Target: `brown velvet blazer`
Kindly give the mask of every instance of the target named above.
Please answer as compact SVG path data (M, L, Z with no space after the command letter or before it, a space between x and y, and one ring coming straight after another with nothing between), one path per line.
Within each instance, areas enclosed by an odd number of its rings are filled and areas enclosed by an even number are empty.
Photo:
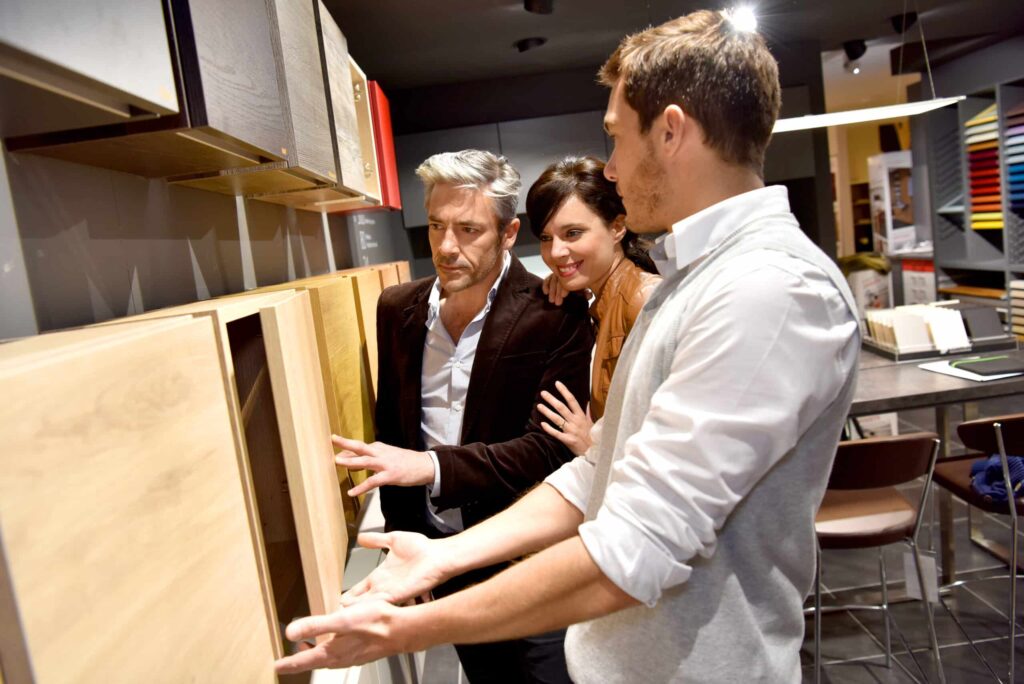
M577 397L587 396L590 356L595 337L583 297L571 297L561 307L550 304L541 289L541 279L528 273L515 256L497 292L480 337L468 388L462 431L462 446L435 447L441 473L441 496L432 501L440 509L461 507L466 528L500 511L574 456L569 449L541 429L542 416L536 408L543 388L560 397L553 384L560 379ZM424 450L421 438L421 378L429 293L435 278L431 277L384 289L377 307L378 355L378 393L376 407L376 432L378 441L409 449ZM382 507L388 530L407 530L437 536L427 522L425 487L381 487Z

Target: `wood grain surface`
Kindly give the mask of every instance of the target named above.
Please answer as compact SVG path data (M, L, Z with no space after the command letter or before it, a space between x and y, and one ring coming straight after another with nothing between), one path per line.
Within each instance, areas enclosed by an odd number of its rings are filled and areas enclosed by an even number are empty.
M374 133L374 125L366 76L356 62L350 59L349 64L353 85L358 131L358 138L363 164L363 174L364 180L363 193L367 198L379 203L381 199L381 188Z
M30 667L35 682L178 682L195 680L273 682L273 651L253 548L214 329L210 319L178 319L69 332L61 342L55 336L0 346L0 382L5 400L0 408L0 422L6 426L0 473L0 528L3 544L0 620L5 626L0 654L10 681L25 681L23 668ZM10 632L20 627L19 641L11 643Z
M341 594L344 565L347 548L347 535L340 493L337 483L330 427L308 293L298 292L287 301L262 308L260 314L266 341L267 358L272 382L283 451L310 609L313 614L329 614L336 608Z
M324 182L337 182L337 168L333 150L326 92L326 80L322 71L317 34L316 6L309 0L270 0L266 4L274 8L278 40L281 52L278 62L280 77L284 85L295 149L295 165L316 175Z
M318 1L322 43L331 103L331 112L340 173L338 182L355 193L363 195L366 191L366 179L363 172L364 161L359 138L360 134L354 97L352 74L349 65L347 40L322 1Z
M364 347L368 365L370 370L370 378L372 391L371 402L375 402L377 385L377 375L378 359L377 350L376 307L382 288L380 273L374 269L352 273L350 277L355 281L356 294L359 307L359 314L358 321L364 342Z

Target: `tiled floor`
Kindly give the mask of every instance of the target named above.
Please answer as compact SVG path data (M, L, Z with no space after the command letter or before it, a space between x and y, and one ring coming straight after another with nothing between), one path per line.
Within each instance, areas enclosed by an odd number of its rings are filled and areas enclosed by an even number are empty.
M890 668L885 667L883 618L879 611L848 611L824 614L822 630L823 681L837 683L938 681L933 669L925 616L918 600L894 604L890 610L895 624L892 637L893 664ZM1009 650L1009 579L973 583L944 595L944 602L976 644L975 652L945 608L936 605L933 614L943 667L948 683L997 681L992 671L1006 682ZM826 551L823 555L823 585L826 591L825 604L848 602L853 595L879 589L877 549L842 551ZM961 579L1005 573L1005 565L969 541L965 505L957 500L955 507L957 573ZM885 550L887 577L891 595L903 594L903 547L895 544ZM1024 582L1018 586L1018 635L1016 647L1017 682L1024 683ZM934 413L928 409L900 414L900 431L934 430ZM813 682L813 618L809 617L802 658L805 682ZM985 516L984 529L989 536L1008 543L1010 533L1006 517ZM979 407L980 416L1020 412L1020 406L1009 400L982 403ZM919 542L926 549L929 545L929 530L923 528ZM920 484L906 488L909 494L920 494ZM951 411L954 424L962 418Z

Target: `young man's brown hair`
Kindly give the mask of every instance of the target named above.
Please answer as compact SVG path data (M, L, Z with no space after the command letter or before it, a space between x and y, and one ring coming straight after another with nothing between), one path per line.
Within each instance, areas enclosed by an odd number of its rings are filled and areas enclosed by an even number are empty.
M641 132L647 132L655 119L671 104L677 104L702 127L707 144L727 162L749 167L761 175L766 150L781 102L777 63L759 34L738 30L723 12L701 10L625 38L599 72L600 81L610 88L623 79L625 101L639 114Z

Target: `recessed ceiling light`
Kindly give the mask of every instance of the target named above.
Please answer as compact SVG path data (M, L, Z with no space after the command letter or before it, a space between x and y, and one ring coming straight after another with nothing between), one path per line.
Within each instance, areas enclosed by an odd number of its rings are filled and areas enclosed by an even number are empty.
M526 11L539 14L551 14L553 11L553 6L554 0L524 0L524 7Z

